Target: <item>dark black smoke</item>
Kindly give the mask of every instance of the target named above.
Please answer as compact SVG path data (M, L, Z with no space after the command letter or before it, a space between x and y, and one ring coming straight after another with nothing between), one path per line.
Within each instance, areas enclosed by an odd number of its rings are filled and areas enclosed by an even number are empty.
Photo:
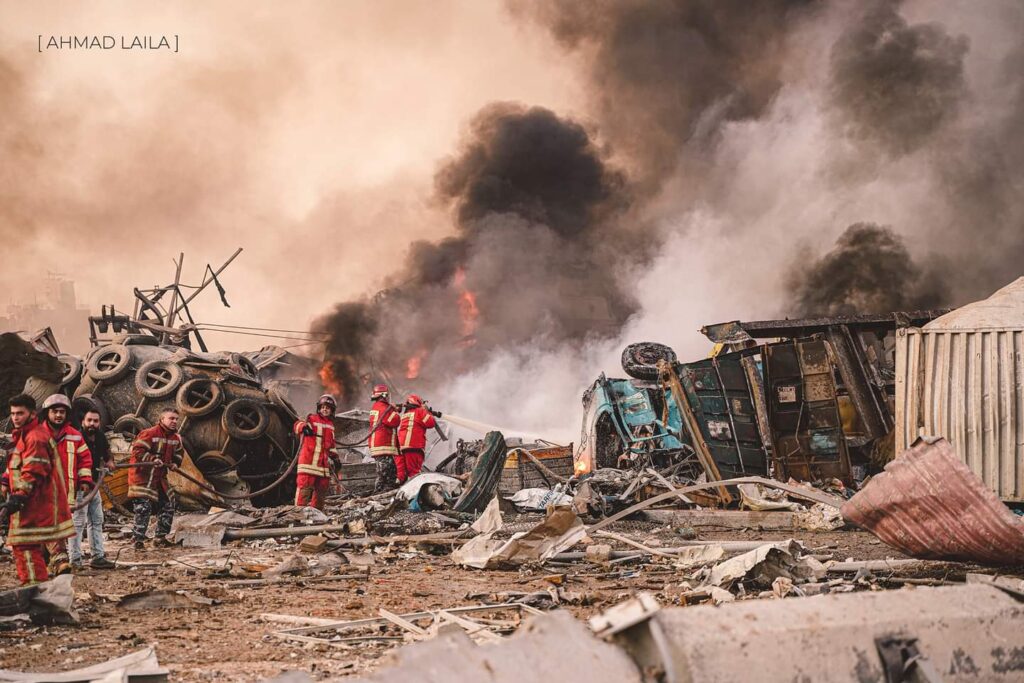
M420 241L411 245L406 259L389 280L387 288L371 300L343 303L314 326L330 334L326 355L331 377L349 405L362 400L364 384L385 380L400 390L409 386L423 388L473 369L499 349L512 349L524 343L553 345L616 332L635 306L618 287L613 270L614 259L630 255L607 246L615 242L610 220L629 204L622 175L608 167L584 127L542 108L503 103L486 107L476 116L457 155L443 163L435 177L437 197L452 209L457 235L435 243Z
M545 225L563 238L577 239L596 227L600 212L609 210L621 196L623 182L621 176L608 172L583 126L559 118L551 111L540 108L525 110L518 105L503 103L484 108L473 123L470 140L457 157L445 165L436 176L438 195L453 205L460 229L467 234L480 230L479 219L493 213L513 213L528 221Z
M531 19L547 28L560 44L583 55L588 63L590 93L603 135L635 164L630 173L654 190L679 166L684 148L696 151L714 137L723 122L760 117L782 85L780 77L785 39L794 24L818 3L804 0L508 0L514 13Z
M874 3L859 21L842 34L831 49L831 99L841 113L849 134L860 139L874 140L895 153L907 153L919 147L944 123L954 118L965 95L964 60L970 44L965 36L952 37L941 24L929 23L911 25L899 14L897 3L883 1Z
M900 237L889 228L870 223L857 223L848 227L838 239L834 248L807 267L801 263L792 270L792 283L796 296L797 314L802 316L825 315L829 316L926 309L946 304L947 294L939 279L916 264Z

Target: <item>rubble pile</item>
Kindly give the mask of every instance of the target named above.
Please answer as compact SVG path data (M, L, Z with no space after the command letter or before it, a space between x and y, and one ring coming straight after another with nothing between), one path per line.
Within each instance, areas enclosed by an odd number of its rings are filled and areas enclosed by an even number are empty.
M622 368L632 379L599 378L584 395L585 416L579 446L507 438L499 429L449 443L450 430L436 428L427 467L398 486L383 486L366 443L375 418L358 408L331 417L341 463L332 474L322 508L290 505L297 483L289 468L304 424L279 384L265 383L258 367L244 355L200 352L127 334L80 359L62 356L62 387L78 404L105 410L114 462L125 463L133 436L173 403L185 418L182 433L191 460L171 470L171 484L182 503L163 548L138 543L117 470L103 486L110 572L82 568L37 586L0 592L0 680L28 680L31 648L52 648L63 680L207 680L319 680L355 676L374 681L407 680L523 680L523 666L569 680L1012 680L1019 674L1024 591L1024 527L1018 501L993 489L989 472L961 459L949 439L920 437L901 453L890 452L901 412L895 410L895 342L902 325L933 319L933 311L886 316L727 323L705 329L718 346L711 358L682 363L668 347L644 342L625 349ZM0 577L13 578L8 556L0 555ZM243 496L272 478L271 492ZM449 415L441 423L479 424ZM45 343L32 352L56 356ZM25 390L44 386L30 376Z

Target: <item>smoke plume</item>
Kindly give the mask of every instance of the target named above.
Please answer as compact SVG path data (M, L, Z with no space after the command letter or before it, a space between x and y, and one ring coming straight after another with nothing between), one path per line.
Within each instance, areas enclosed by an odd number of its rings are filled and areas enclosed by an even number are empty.
M714 143L724 124L761 117L781 86L785 38L790 27L814 8L814 0L767 0L753 3L739 0L606 0L596 2L515 0L509 3L514 13L545 28L561 46L582 58L588 81L591 109L613 148L627 158L636 183L655 190L676 171L677 164L694 162L682 152L696 153Z
M416 386L429 388L483 364L495 350L530 343L549 348L589 336L616 333L634 305L615 280L613 253L608 244L614 218L629 205L622 175L608 165L583 126L542 108L500 102L482 109L473 120L458 152L440 166L435 177L437 199L451 211L457 234L437 242L416 241L384 290L368 300L345 303L316 323L315 329L331 334L327 349L327 382L349 402L363 399L361 386L384 380L400 388L415 379Z
M831 99L848 127L848 134L859 139L873 140L898 153L907 153L919 147L944 123L954 118L966 93L963 62L970 43L965 36L950 36L942 25L930 22L910 26L892 2L882 1L867 10L862 19L841 35L831 50Z
M947 297L937 278L924 272L913 260L905 245L890 228L868 223L858 223L848 227L839 237L834 248L810 265L798 265L793 273L798 314L807 316L818 315L839 315L925 309L940 305Z

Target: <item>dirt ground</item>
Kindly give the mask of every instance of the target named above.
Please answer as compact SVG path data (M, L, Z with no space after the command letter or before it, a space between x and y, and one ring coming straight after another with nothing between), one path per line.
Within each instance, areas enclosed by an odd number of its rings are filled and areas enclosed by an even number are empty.
M319 679L363 673L379 666L388 648L364 646L324 648L317 645L281 641L270 634L289 626L261 621L263 612L350 620L377 616L379 607L398 613L480 604L508 598L501 593L561 592L567 603L560 605L582 619L642 591L652 591L664 605L678 602L678 593L685 591L689 571L674 569L670 561L658 557L644 564L628 563L606 566L580 562L510 571L468 570L454 566L444 549L400 545L376 547L367 578L240 587L210 573L228 564L274 565L296 552L295 543L233 542L212 550L177 548L134 551L125 540L108 540L108 556L124 566L105 571L86 569L77 573L73 582L81 626L0 631L0 667L18 670L66 670L90 665L132 652L147 644L155 646L160 663L171 670L172 681L255 681L288 670L302 670ZM900 556L866 532L852 531L786 533L744 530L699 533L701 540L783 540L795 536L821 558L869 560ZM218 601L214 605L190 609L130 611L116 605L121 596L152 589L183 590ZM885 577L862 589L898 588L906 580L962 580L966 571L987 571L960 564L930 563L912 572L902 571L897 581ZM623 522L610 528L642 542L667 547L681 543L675 530L647 522ZM0 586L8 588L17 584L8 554L0 567ZM341 574L353 574L351 567L341 566Z

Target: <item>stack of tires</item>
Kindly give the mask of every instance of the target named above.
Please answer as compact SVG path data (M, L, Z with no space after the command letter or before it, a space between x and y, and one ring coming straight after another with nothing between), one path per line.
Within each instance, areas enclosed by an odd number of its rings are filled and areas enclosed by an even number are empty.
M131 437L156 423L164 409L175 407L181 415L180 434L195 464L220 491L235 493L261 488L272 481L291 460L294 449L291 427L296 412L279 391L267 390L262 384L254 364L243 355L227 353L198 353L176 346L160 346L155 338L145 335L126 335L111 343L93 348L84 358L60 357L66 371L61 387L72 396L76 414L91 408L98 410L109 428ZM267 505L288 497L285 485L254 502Z

